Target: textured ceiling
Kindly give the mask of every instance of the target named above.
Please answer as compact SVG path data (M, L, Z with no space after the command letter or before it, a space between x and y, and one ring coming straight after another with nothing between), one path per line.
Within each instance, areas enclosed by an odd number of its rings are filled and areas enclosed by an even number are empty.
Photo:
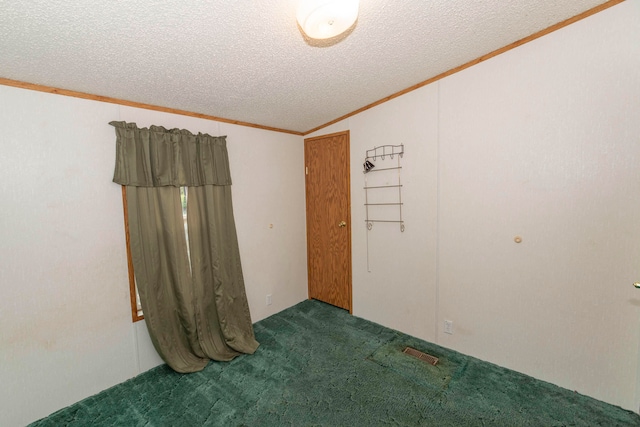
M183 110L283 129L304 132L601 4L605 0L361 0L359 20L349 35L331 46L314 46L306 42L295 21L295 0L152 0L124 1L54 0L12 1L0 1L0 77L98 95Z

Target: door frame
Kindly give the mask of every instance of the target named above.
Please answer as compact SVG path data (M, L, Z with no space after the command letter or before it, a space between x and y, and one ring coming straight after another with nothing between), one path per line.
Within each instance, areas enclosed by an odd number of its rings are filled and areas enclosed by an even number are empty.
M346 136L346 155L341 165L344 169L347 182L346 185L346 195L348 208L346 213L347 231L347 250L348 254L347 285L347 290L349 299L348 306L348 311L351 315L353 312L352 269L353 271L352 261L352 235L351 230L352 226L351 217L351 190L350 157L350 131L347 130L323 135L316 136L304 139L305 186L305 203L306 225L307 255L308 291L308 299L312 299L310 293L311 276L310 261L311 252L309 249L310 242L309 229L309 192L307 180L308 175L307 148L308 141L312 141L320 139L324 139L342 135ZM337 159L333 166L341 163Z

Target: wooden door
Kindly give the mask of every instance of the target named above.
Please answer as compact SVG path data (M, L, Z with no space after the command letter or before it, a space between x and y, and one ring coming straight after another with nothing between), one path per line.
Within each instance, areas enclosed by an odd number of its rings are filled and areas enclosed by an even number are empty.
M308 274L309 298L318 300L352 311L351 264L350 179L349 170L349 131L305 139L306 194Z

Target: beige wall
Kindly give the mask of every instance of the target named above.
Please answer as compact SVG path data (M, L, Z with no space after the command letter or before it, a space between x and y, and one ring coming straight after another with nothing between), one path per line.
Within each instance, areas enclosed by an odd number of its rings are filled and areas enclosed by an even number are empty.
M19 426L47 415L58 409L134 376L161 363L149 339L144 322L131 324L120 186L112 183L115 148L115 131L107 122L114 120L137 122L141 127L153 124L227 136L233 183L234 210L252 320L257 321L306 298L306 277L303 150L301 137L132 108L0 86L0 125L3 129L2 151L0 155L0 195L0 281L2 288L0 305L0 426ZM266 293L273 294L273 305L265 306Z
M635 411L640 401L638 386L640 293L630 285L640 279L640 176L637 166L640 162L640 43L640 2L629 1L423 88L352 117L313 135L351 129L354 314L466 353ZM406 232L400 233L395 226L376 225L366 236L362 166L366 150L381 144L405 144L402 175ZM443 333L444 320L453 321L453 335ZM366 270L367 248L371 272ZM523 243L513 242L520 235Z
M349 119L351 131L352 182L353 272L354 313L394 328L433 342L435 338L437 301L436 275L437 223L437 138L438 134L437 111L437 85L431 85L381 105ZM371 231L367 231L365 224L363 163L366 151L385 144L404 145L405 155L401 158L402 208L405 231L401 232L397 223L374 223ZM368 182L395 185L395 174L384 171L367 174ZM395 218L396 207L371 209L371 218ZM397 165L396 160L388 158L373 161L379 169ZM385 203L387 196L379 196L374 190L373 197L383 197Z
M638 323L640 294L630 284L640 279L640 140L640 53L637 2L627 2L440 82L440 245L439 249L440 323L446 318L455 321L455 335L439 334L441 344L627 408L637 410ZM522 243L516 244L513 237L522 236Z

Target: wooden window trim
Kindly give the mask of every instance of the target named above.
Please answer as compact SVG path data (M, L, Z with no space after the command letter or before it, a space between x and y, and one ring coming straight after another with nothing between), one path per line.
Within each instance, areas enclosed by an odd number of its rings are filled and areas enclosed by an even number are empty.
M122 193L124 217L125 238L128 269L130 298L132 320L134 323L144 319L144 316L139 314L137 304L135 276L131 252L130 237L128 217L128 207L126 193L126 186L122 185Z

